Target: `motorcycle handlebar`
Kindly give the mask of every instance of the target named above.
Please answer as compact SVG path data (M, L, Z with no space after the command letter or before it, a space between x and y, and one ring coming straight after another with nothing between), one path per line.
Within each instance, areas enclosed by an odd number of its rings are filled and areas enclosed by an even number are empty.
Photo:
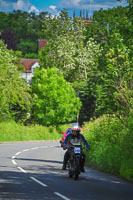
M86 149L89 153L90 150L84 146L80 145L82 144L77 145L71 144L72 145L67 145L64 147L62 148L65 150L69 148L80 147L83 149Z

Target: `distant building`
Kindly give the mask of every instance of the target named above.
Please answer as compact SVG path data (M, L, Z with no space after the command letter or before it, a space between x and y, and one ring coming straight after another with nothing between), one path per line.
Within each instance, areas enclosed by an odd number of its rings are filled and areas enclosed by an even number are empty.
M93 22L93 19L91 18L82 18L82 20L85 25L89 24Z
M22 58L21 61L21 63L24 67L24 73L20 76L26 80L27 84L30 84L31 82L31 80L34 75L34 71L37 66L39 69L40 65L39 66L40 59L32 59ZM38 51L42 49L44 47L45 47L48 41L49 40L38 40Z
M81 18L82 22L86 25L93 22L93 17L92 19L91 14L89 17L89 12L90 12L92 11L84 10L80 10L80 12L78 11L79 12L75 12L75 9L73 13L73 18L77 17L76 16Z
M33 76L35 68L38 67L39 69L40 65L39 66L40 59L28 59L22 58L21 61L21 63L24 67L24 73L22 75L22 79L23 77L26 81L28 85L29 84L31 83L31 80L34 75Z

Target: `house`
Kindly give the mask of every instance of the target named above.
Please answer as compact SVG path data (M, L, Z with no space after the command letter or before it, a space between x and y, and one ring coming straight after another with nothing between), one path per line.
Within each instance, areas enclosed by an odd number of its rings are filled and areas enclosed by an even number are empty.
M29 84L31 83L31 80L33 76L35 68L38 67L39 69L40 65L39 66L40 59L28 59L22 58L21 61L21 63L24 67L24 73L22 75L22 79L23 77L26 81L28 85Z
M27 84L30 84L31 82L31 80L33 76L35 68L37 67L39 68L40 66L39 65L40 59L30 59L22 58L21 61L21 63L24 67L24 73L20 76L26 80ZM40 50L47 44L48 40L38 40L38 51Z

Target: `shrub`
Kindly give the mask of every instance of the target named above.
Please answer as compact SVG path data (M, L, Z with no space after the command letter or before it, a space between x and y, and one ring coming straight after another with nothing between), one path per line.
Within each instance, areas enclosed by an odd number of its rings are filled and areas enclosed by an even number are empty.
M87 155L87 159L90 164L95 167L106 172L111 172L109 173L120 175L125 178L129 180L133 180L133 157L132 159L133 151L133 120L131 116L124 119L125 123L123 123L123 119L119 119L119 118L115 116L103 115L103 116L95 120L93 120L84 124L84 134L87 140L90 145L91 149L90 153Z

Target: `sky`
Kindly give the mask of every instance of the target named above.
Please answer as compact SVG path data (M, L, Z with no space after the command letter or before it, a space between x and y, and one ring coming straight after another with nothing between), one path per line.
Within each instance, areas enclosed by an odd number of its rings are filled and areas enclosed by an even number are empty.
M98 10L101 8L106 9L116 7L122 5L120 6L125 6L127 5L124 0L121 3L116 0L0 0L0 11L7 12L11 12L14 10L20 10L30 12L34 12L37 14L41 12L47 12L52 14L53 15L58 15L61 10L63 10L63 8L66 8L68 12L69 12L71 16L74 10L76 11L80 10L84 11L84 10L89 12L89 16L91 16L93 15L93 11Z

